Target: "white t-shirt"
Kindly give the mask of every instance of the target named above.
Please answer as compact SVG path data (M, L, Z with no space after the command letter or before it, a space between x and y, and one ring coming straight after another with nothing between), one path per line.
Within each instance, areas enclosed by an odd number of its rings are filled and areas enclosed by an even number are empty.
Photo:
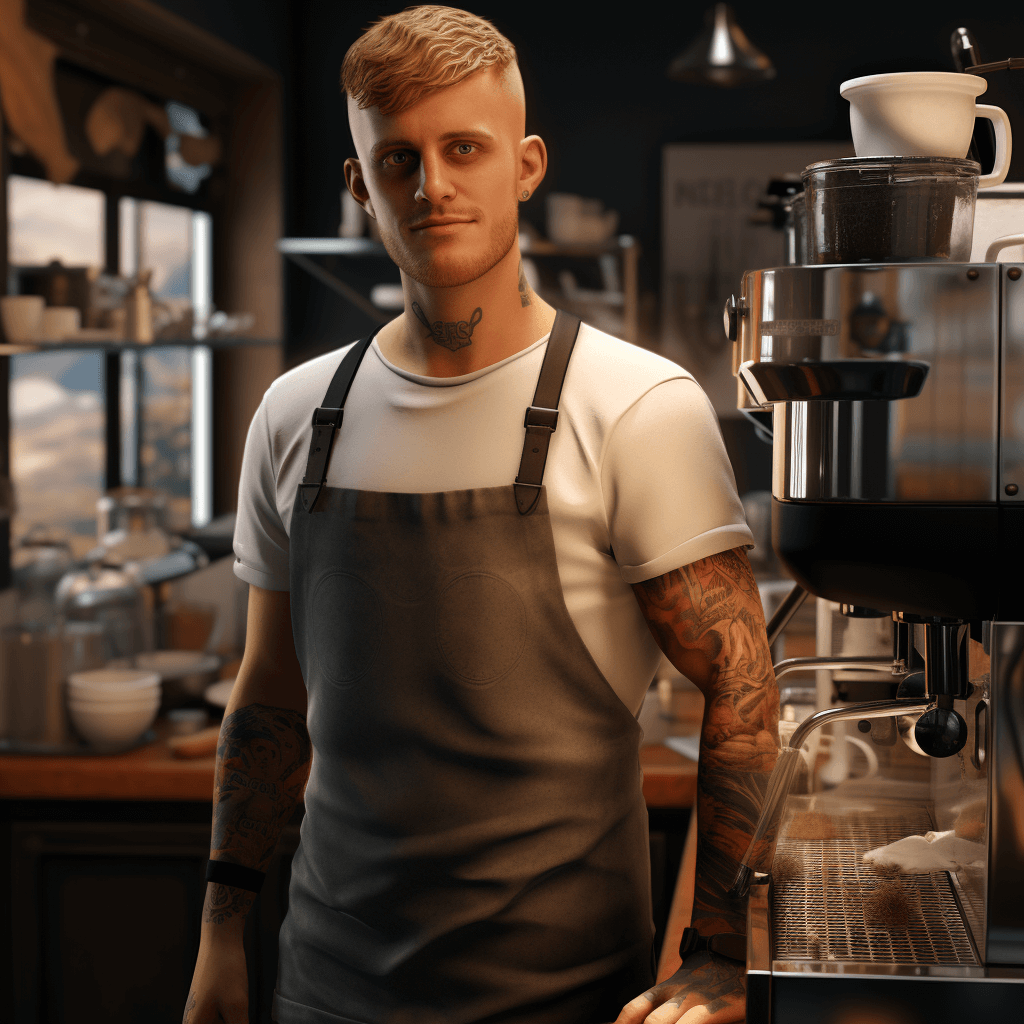
M567 610L588 650L620 699L635 715L662 658L630 586L716 553L752 543L714 409L691 375L671 361L583 324L565 378L544 475L557 564ZM418 493L511 485L517 475L524 439L523 415L533 399L548 335L507 359L470 374L449 378L420 377L388 363L374 340L364 357L347 398L342 429L335 438L326 476L327 486L387 492ZM277 378L267 390L249 428L242 462L234 543L234 573L244 581L269 590L289 590L289 527L297 489L306 469L313 409L320 405L348 345L303 363Z

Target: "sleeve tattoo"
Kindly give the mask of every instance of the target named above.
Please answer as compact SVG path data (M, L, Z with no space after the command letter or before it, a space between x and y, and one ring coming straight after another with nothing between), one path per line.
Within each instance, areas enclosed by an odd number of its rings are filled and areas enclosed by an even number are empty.
M266 871L282 830L301 799L311 764L311 747L304 717L294 710L269 707L256 703L237 708L222 724L216 764L216 788L210 858ZM217 923L247 912L255 900L255 893L219 883L209 884L203 919Z
M746 852L760 809L763 795L779 750L778 727L779 702L759 593L744 549L738 548L705 558L633 587L652 634L667 658L703 691L705 701L698 772L698 853L692 925L704 933L745 930L745 901L730 900L726 895L738 862ZM774 848L775 836L768 835L757 852L756 865L766 870Z

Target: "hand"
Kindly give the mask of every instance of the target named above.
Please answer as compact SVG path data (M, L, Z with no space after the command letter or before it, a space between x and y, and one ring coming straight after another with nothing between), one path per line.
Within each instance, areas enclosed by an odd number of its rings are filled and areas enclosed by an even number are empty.
M181 1024L248 1024L248 981L244 948L241 942L232 940L210 941L205 937L201 940L197 963Z
M721 1024L743 1021L745 1015L746 973L744 964L709 953L693 953L674 975L626 1004L613 1024Z

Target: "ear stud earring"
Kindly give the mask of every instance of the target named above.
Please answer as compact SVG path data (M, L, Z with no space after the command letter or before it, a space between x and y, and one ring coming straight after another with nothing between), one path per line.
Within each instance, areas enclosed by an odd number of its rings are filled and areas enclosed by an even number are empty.
M529 191L524 190L522 193L522 199L526 200L527 199L528 199L530 194Z

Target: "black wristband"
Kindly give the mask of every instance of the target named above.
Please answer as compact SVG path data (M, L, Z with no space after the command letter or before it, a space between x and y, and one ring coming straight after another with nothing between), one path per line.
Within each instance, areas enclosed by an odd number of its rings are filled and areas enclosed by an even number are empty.
M208 861L206 872L206 881L242 889L258 893L262 887L266 874L257 870L223 861L216 861L212 859Z
M742 963L746 963L746 935L734 933L720 933L707 937L701 936L697 930L688 926L683 931L679 948L680 959L685 962L687 956L697 952L709 952Z

